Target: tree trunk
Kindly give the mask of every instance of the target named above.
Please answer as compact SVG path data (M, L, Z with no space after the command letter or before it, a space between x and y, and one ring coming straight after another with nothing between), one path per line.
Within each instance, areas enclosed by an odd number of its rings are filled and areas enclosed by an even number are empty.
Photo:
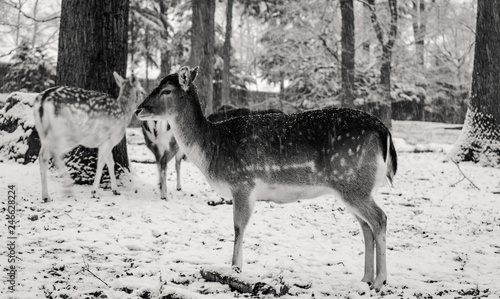
M340 3L342 24L341 29L341 44L342 46L341 63L342 91L343 95L341 99L341 105L344 107L354 107L354 82L355 60L354 53L355 55L354 34L354 19L353 0L341 0Z
M225 39L223 47L222 56L224 64L223 66L222 79L221 96L222 94L222 105L226 105L231 103L230 92L231 81L230 80L230 69L231 47L232 23L233 0L227 0L226 17L226 24Z
M500 92L500 55L500 38L500 21L498 17L500 13L500 1L478 0L477 9L476 36L471 96L469 106L461 135L448 157L460 161L471 161L478 162L484 166L500 167Z
M214 71L213 67L214 51L214 30L215 0L205 0L203 1L192 1L192 8L193 12L191 34L191 50L189 62L190 67L200 66L200 68L196 83L199 96L202 105L205 111L205 115L211 114L213 110L213 83Z
M73 0L62 0L61 13L56 85L64 85L105 92L114 97L118 97L119 89L112 75L113 70L125 77L126 71L129 0L110 0L106 1L94 0L85 1ZM95 175L97 149L88 149L79 147L70 153L67 163L73 178L78 183L92 183ZM125 137L121 142L112 150L115 162L115 169L129 168Z
M167 46L161 49L161 53L160 74L158 79L161 79L170 74L171 70L170 52ZM167 41L169 37L168 30L168 22L167 20L168 6L166 5L164 0L159 1L160 12L160 16L159 18L163 24L164 30L162 34L164 39Z
M371 33L370 35L371 30L370 13L371 15L370 6L363 2L362 12L363 20L363 29L364 35L362 45L362 59L364 63L369 65L372 61L371 48Z
M32 45L32 48L35 49L36 45L36 38L38 34L38 26L39 22L38 21L35 21L33 25ZM36 20L37 16L38 6L39 0L36 0L34 4L33 13L33 18Z
M379 111L379 115L377 115L390 130L392 126L391 120L392 114L390 90L391 92L391 73L392 51L397 34L397 21L398 17L397 6L397 0L388 0L390 14L391 18L389 31L386 38L384 36L384 32L378 20L376 8L375 4L375 0L368 0L368 3L372 12L371 15L371 20L378 39L382 47L381 65L380 74L380 95L381 99L379 103L380 107Z
M424 68L424 47L426 27L426 22L425 1L423 0L413 0L413 11L412 15L413 23L413 29L415 41L416 56L416 60L417 64Z
M161 79L170 74L171 69L170 56L170 52L167 50L162 50L161 53L161 57L160 74L158 79Z

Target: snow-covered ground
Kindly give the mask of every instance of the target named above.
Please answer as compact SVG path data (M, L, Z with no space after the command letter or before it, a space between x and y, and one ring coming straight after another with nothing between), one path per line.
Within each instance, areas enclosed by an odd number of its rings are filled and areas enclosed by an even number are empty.
M116 298L220 298L251 297L231 290L227 285L204 281L200 274L201 269L210 268L229 269L233 243L232 205L209 206L207 202L220 200L194 165L188 162L182 164L182 191L175 191L175 176L173 164L169 163L168 180L168 201L161 201L157 186L157 173L155 164L132 162L135 184L127 183L120 188L121 195L115 196L108 190L99 190L100 199L90 198L90 186L75 186L73 198L64 196L61 182L53 172L49 177L49 191L53 198L51 203L42 203L38 163L23 166L10 161L0 164L0 200L1 204L0 261L2 271L0 289L0 298ZM388 280L381 293L376 294L360 281L363 274L364 248L360 226L340 201L331 196L284 205L259 202L246 232L244 247L244 266L239 278L244 281L264 282L278 287L285 284L291 288L285 298L380 298L500 298L500 197L499 193L500 170L480 167L469 163L441 163L445 153L414 153L401 148L399 155L399 168L394 188L382 187L374 196L388 216L387 244ZM17 186L17 278L16 294L7 294L7 224L6 215L8 187L11 183ZM137 129L129 129L129 156L132 161L153 161L153 156L142 143L142 137ZM476 189L468 180L463 178L462 172L480 189Z

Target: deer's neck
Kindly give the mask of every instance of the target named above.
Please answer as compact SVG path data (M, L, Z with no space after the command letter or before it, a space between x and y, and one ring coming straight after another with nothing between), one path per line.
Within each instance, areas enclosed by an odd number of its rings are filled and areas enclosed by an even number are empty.
M203 113L196 91L191 88L187 95L183 98L180 99L176 106L176 111L167 119L171 127L179 147L198 168L205 172L207 157L207 152L209 149L211 143L208 139L210 128L210 124L206 119Z
M130 122L137 107L138 106L137 101L125 96L120 95L117 100L118 103L121 107L123 113L125 117L123 119L127 126Z

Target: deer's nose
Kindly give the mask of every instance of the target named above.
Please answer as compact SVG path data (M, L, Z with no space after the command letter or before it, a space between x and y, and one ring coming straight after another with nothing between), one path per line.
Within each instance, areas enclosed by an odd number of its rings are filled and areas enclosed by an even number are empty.
M138 107L135 112L136 115L139 115L142 110L142 108L140 107Z

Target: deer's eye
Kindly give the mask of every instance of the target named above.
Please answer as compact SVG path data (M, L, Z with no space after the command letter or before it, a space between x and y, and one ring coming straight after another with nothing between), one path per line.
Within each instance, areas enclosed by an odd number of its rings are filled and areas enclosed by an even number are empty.
M171 91L169 90L164 90L160 93L163 95L167 95L171 93Z

